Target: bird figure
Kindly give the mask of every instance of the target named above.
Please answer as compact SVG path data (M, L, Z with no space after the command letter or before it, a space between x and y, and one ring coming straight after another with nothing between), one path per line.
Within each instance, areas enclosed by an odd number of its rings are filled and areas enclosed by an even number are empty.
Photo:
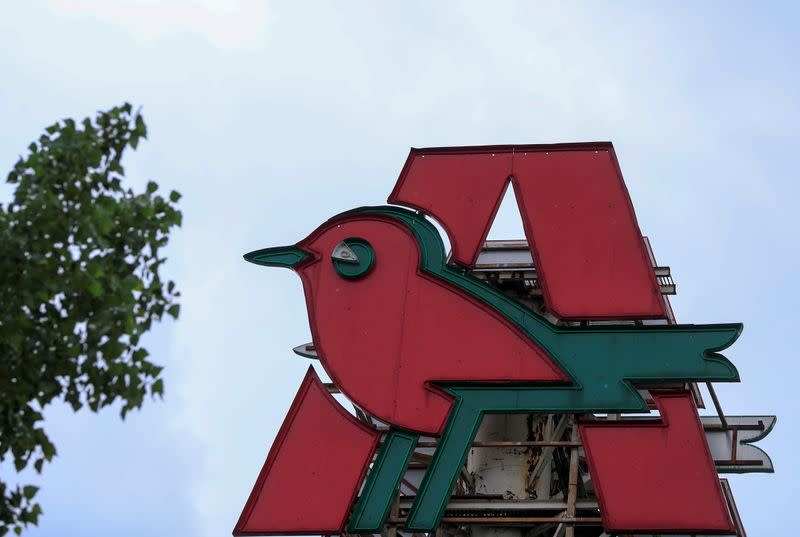
M394 206L356 208L332 218L294 246L261 249L244 255L253 264L292 268L302 279L313 340L322 364L334 382L357 405L391 426L347 527L353 533L376 533L384 522L392 498L420 434L441 436L406 523L407 530L427 532L436 528L484 412L645 412L648 406L636 389L637 383L708 381L738 381L738 372L731 362L717 353L731 345L741 332L742 324L561 327L553 325L537 313L447 262L443 241L434 226L419 213Z

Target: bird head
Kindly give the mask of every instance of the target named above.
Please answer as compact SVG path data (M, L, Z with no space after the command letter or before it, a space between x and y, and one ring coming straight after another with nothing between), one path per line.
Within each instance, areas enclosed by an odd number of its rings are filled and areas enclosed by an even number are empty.
M319 292L333 290L350 293L363 294L363 289L373 287L368 282L378 279L385 280L387 274L399 275L418 265L419 259L416 237L402 220L418 218L413 212L393 207L366 207L342 213L326 221L304 239L293 245L260 249L244 255L245 260L263 266L289 268L299 274L308 293L314 296ZM378 271L379 277L372 276L373 271ZM440 240L438 246L443 251Z
M447 267L442 239L434 226L424 217L406 209L386 206L355 209L330 219L296 245L258 250L244 256L249 261L266 266L289 267L302 278L313 341L322 364L332 379L353 402L381 420L406 429L437 435L443 428L454 399L440 387L444 384L470 382L504 382L514 378L523 381L560 382L568 380L541 349L509 320L473 293L478 289L489 292L487 286ZM492 300L511 300L492 295Z
M432 393L422 382L415 386L421 406L408 410L409 422L404 421L393 404L392 387L402 365L398 351L403 345L403 320L408 300L419 300L413 291L415 278L419 277L422 256L440 258L444 264L444 248L434 227L413 212L395 207L372 207L352 210L334 217L322 224L306 238L293 245L256 250L245 255L246 260L259 265L293 269L302 280L311 331L317 353L327 373L349 398L375 415L422 430L438 430L451 403L450 397L442 393ZM423 407L437 410L422 424Z
M294 245L260 249L244 255L245 260L264 266L290 268L302 276L312 271L321 269L319 263L324 263L327 270L346 280L356 280L366 277L374 267L376 258L375 249L367 238L359 236L344 236L348 234L342 231L342 224L348 230L354 227L351 222L347 222L339 216L322 225L305 239ZM359 220L359 216L351 214L349 220Z

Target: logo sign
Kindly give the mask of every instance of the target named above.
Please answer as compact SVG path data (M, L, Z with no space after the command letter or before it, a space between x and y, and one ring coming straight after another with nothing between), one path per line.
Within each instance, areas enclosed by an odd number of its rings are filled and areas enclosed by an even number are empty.
M385 206L357 208L333 217L295 245L253 251L244 258L262 266L291 268L302 280L315 351L331 380L355 405L389 426L382 432L344 411L310 368L233 532L238 535L380 533L420 435L438 437L436 448L403 527L410 532L433 532L438 526L483 416L488 413L559 413L584 415L578 424L606 532L734 533L714 461L721 456L733 471L772 471L764 452L748 444L769 432L750 432L734 438L717 422L712 451L690 391L669 388L691 382L739 382L738 371L720 352L734 343L743 328L741 324L676 325L612 321L662 319L668 316L613 149L610 143L413 149ZM604 320L603 325L558 326L470 274L508 185L512 183L547 310L564 321ZM636 387L647 387L660 416L614 421L592 419L596 413L648 413L648 404ZM742 467L735 454L741 440L760 464ZM453 247L449 257L431 217L443 226ZM752 418L740 417L741 424L752 424Z

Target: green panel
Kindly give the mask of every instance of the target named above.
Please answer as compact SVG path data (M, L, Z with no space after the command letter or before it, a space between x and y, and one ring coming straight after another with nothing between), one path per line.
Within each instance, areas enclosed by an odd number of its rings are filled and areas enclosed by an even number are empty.
M378 457L371 470L348 524L348 533L380 533L397 489L417 443L418 435L394 430L390 430L387 434Z
M481 410L467 403L460 396L455 402L445 430L421 485L405 525L405 530L417 532L430 532L437 527L455 486L461 468L464 464L470 447L479 426L483 414Z

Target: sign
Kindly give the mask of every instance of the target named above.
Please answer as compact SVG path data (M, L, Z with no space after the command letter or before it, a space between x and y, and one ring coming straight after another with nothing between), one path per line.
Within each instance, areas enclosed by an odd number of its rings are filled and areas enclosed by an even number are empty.
M607 532L731 533L734 529L715 466L722 438L710 448L691 393L669 388L691 382L739 382L738 370L721 353L738 339L742 324L676 325L630 324L631 320L667 318L667 312L611 143L412 150L386 206L358 208L335 216L295 245L253 251L244 258L259 265L293 269L302 279L315 353L333 382L355 405L390 426L379 446L381 434L346 413L309 370L234 531L236 535L379 533L421 434L440 438L403 527L412 533L436 530L484 414L543 411L587 416L578 425ZM513 184L547 311L564 320L605 320L604 326L559 326L470 274L508 184ZM607 421L591 418L594 413L647 413L649 406L637 388L646 387L660 411L659 418ZM428 214L442 224L453 246L450 259ZM741 450L759 450L739 443L760 439L747 428L730 442ZM727 451L731 469L748 464ZM772 469L765 463L747 466L752 471Z

